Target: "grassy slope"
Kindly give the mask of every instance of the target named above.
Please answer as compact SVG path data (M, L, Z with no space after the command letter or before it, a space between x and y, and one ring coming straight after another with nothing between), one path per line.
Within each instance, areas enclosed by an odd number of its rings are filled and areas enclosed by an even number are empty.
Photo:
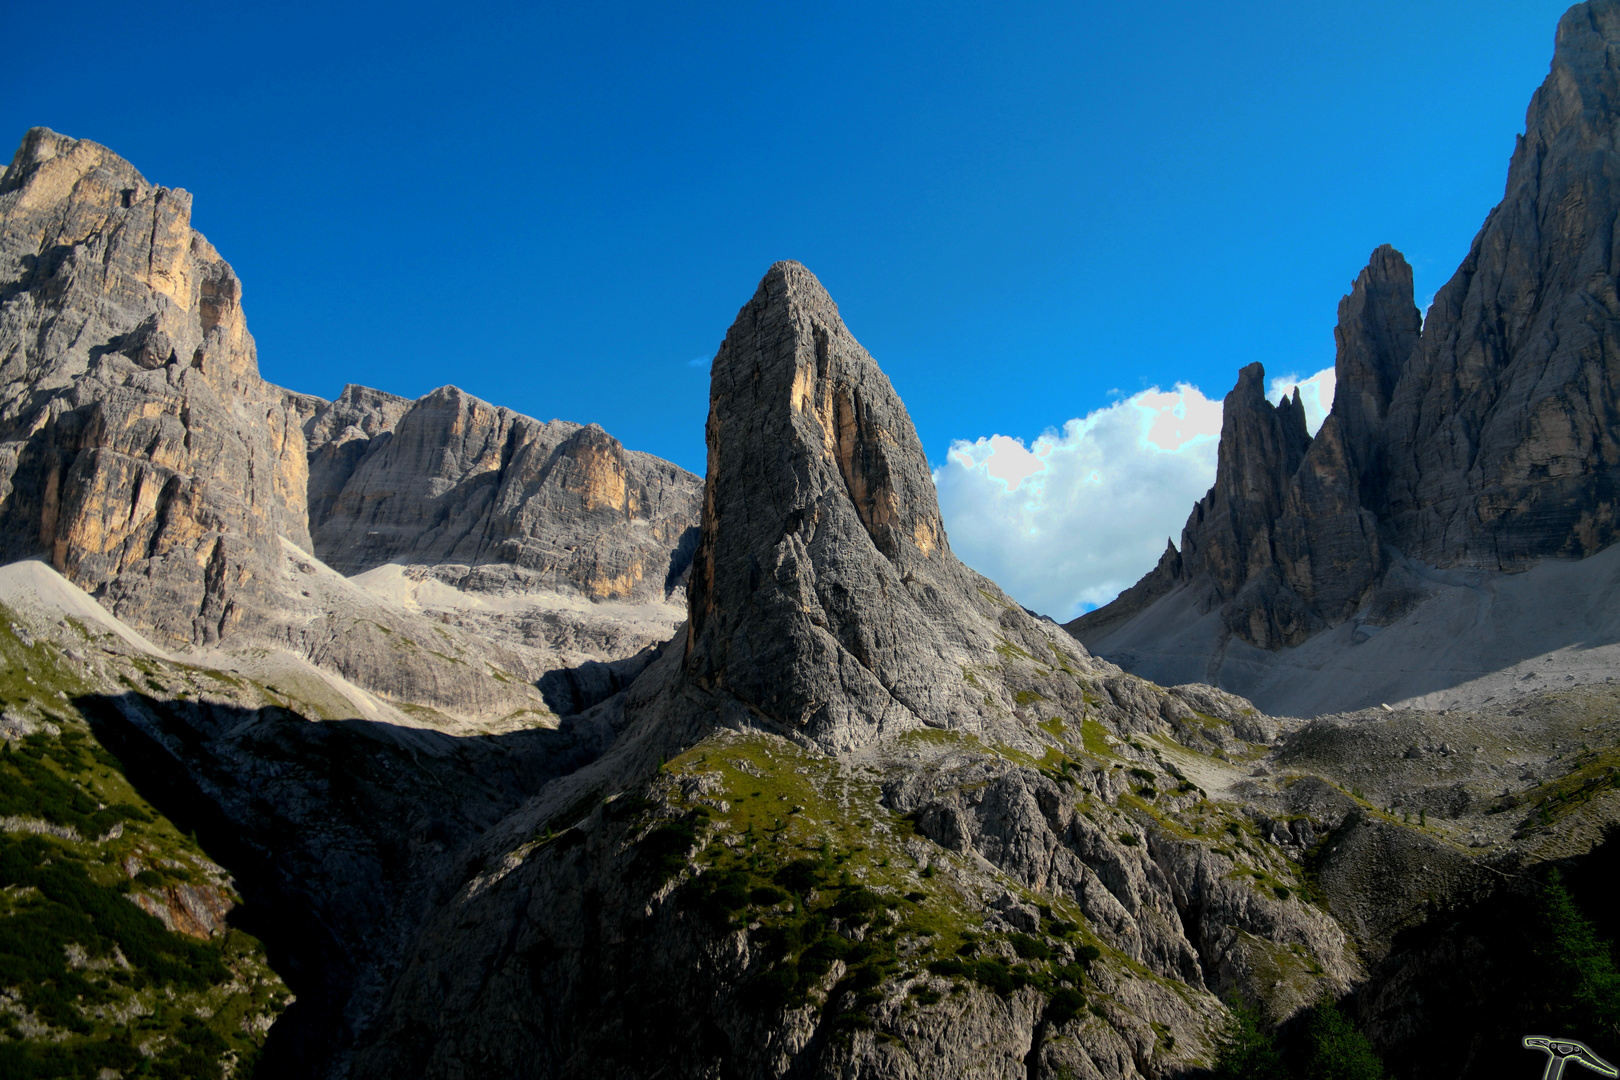
M271 1022L291 998L256 939L232 928L205 938L176 933L132 901L142 894L151 907L176 908L182 889L224 905L235 901L228 879L190 839L137 794L70 700L93 688L79 683L72 664L52 645L33 642L0 605L0 703L9 722L0 758L0 884L0 1077L95 1077L104 1068L129 1076L188 1077L247 1076Z

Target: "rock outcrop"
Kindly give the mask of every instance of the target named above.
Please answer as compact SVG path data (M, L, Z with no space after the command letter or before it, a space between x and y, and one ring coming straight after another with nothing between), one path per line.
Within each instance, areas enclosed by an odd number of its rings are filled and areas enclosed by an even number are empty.
M307 461L300 421L280 390L260 380L253 341L243 319L240 282L190 222L191 195L155 186L106 148L37 128L28 134L0 182L0 543L10 559L41 553L115 612L169 642L208 645L239 631L278 623L280 537L309 548L305 502Z
M1425 324L1414 306L1411 269L1394 248L1379 247L1339 307L1333 411L1304 447L1295 402L1266 403L1258 364L1245 368L1226 404L1216 484L1191 513L1169 588L1164 563L1118 601L1069 624L1077 638L1125 663L1153 651L1136 632L1152 604L1180 603L1203 615L1219 611L1221 632L1207 639L1199 677L1218 679L1232 643L1267 651L1290 648L1352 618L1377 630L1404 617L1424 594L1412 576L1426 568L1519 572L1543 559L1588 557L1616 541L1620 472L1620 303L1611 225L1620 208L1615 137L1620 125L1620 79L1608 58L1620 42L1620 6L1604 1L1576 5L1560 22L1551 74L1533 98L1512 160L1504 200L1488 217L1462 266L1436 297Z
M310 524L315 553L340 572L354 575L384 564L443 567L440 577L469 590L565 591L596 600L662 600L682 584L696 541L700 478L651 455L629 451L599 427L556 420L546 424L481 401L453 387L443 387L410 404L352 386L338 400L317 410L308 423L313 489L318 483L320 498L311 507Z
M831 298L801 265L783 262L772 268L727 335L713 364L703 527L690 589L686 668L696 685L733 695L789 732L829 749L848 748L917 726L955 727L979 720L984 698L960 676L964 666L994 655L1007 598L994 585L965 568L949 551L925 454L907 413L883 373L843 326ZM1048 652L1044 637L1020 625L1020 647Z
M360 687L459 721L530 723L564 706L571 712L623 685L673 632L697 530L700 480L669 463L627 450L598 427L535 421L445 387L417 402L351 385L333 402L284 390L261 379L234 272L190 225L190 195L150 184L132 165L100 145L34 129L0 180L0 558L42 557L118 616L171 650L288 651ZM351 575L392 563L411 580L350 587L320 565L322 559ZM450 586L424 601L420 586L429 580ZM535 685L547 679L569 684L562 697Z
M550 1076L850 1075L1169 1075L1205 1055L1219 993L1240 993L1285 1017L1324 989L1345 990L1359 971L1340 927L1285 888L1259 893L1194 832L1161 833L1128 814L1131 799L1151 798L1165 815L1197 814L1203 794L1181 765L1220 745L1272 739L1277 730L1240 700L1205 688L1162 689L1116 673L955 560L941 526L924 454L901 402L814 277L797 263L777 263L739 315L714 362L702 538L693 568L686 637L620 695L589 712L625 732L610 751L516 811L476 847L478 870L421 929L394 990L353 1058L355 1076L534 1071ZM1089 936L1044 944L1070 918ZM1073 1006L1096 1002L1085 1022Z
M290 395L303 418L302 428L308 453L308 513L310 523L324 523L331 515L333 505L376 439L390 435L413 403L408 399L363 386L348 384L334 401L328 402L312 395Z
M1620 73L1611 59L1620 41L1620 6L1599 0L1573 7L1560 22L1551 74L1533 97L1509 167L1505 198L1490 215L1458 271L1436 296L1421 337L1392 398L1386 423L1387 481L1378 510L1399 550L1434 565L1510 570L1545 557L1589 556L1616 540L1620 449L1616 388L1620 381L1620 304L1616 294L1620 263L1611 238L1619 206Z

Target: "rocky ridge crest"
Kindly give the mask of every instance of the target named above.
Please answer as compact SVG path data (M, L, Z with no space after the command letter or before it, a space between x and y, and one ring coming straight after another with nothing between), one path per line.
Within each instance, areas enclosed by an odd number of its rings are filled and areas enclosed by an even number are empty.
M164 648L203 656L221 649L261 674L284 667L283 654L354 685L353 708L413 706L417 722L484 725L535 722L598 700L629 682L678 623L685 569L695 543L699 479L670 464L626 449L598 427L534 421L446 387L414 402L364 387L348 387L335 402L283 390L261 379L236 276L190 222L191 195L155 185L107 148L37 128L29 132L0 182L0 553L10 560L39 556ZM351 576L386 566L380 580L343 581L328 565Z
M1266 402L1260 365L1246 367L1225 403L1217 481L1183 529L1178 563L1163 563L1117 601L1068 625L1082 641L1125 659L1127 629L1179 588L1200 615L1218 611L1221 632L1208 643L1199 677L1218 679L1229 641L1269 651L1298 647L1317 633L1353 619L1375 631L1404 617L1426 594L1421 569L1519 572L1545 559L1585 559L1616 541L1620 365L1620 304L1616 301L1617 262L1609 240L1620 197L1615 181L1620 82L1610 58L1620 45L1620 5L1598 0L1573 7L1560 21L1551 73L1534 96L1510 165L1505 197L1489 216L1456 274L1436 296L1425 323L1414 304L1411 268L1393 247L1378 247L1338 308L1333 409L1314 439L1306 437L1294 401Z

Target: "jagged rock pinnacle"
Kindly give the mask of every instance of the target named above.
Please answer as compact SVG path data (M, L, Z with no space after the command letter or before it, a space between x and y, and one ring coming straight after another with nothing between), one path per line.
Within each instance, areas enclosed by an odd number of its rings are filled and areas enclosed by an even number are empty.
M993 647L973 632L981 584L949 551L925 454L905 408L879 367L846 329L831 298L808 270L794 261L772 266L726 336L713 365L702 533L691 576L686 664L689 677L705 689L725 689L794 736L828 747L853 745L887 730L975 716L958 664Z

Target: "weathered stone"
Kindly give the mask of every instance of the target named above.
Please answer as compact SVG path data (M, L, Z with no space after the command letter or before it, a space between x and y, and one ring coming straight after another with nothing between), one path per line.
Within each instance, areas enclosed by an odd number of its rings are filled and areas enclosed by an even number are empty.
M614 665L669 637L695 540L699 480L669 463L625 450L597 427L531 421L446 388L416 403L353 385L334 402L282 390L261 380L234 273L189 222L190 195L153 185L107 148L35 128L0 181L0 558L40 555L116 614L169 648L287 649L376 692L464 719L547 715L536 681L585 660ZM442 578L454 588L539 598L484 608L448 593L448 611L393 603L338 584L312 567L311 552L353 573L387 561ZM642 605L607 615L548 602L549 591ZM599 693L599 679L585 678L582 693Z
M1574 6L1560 23L1551 74L1534 96L1509 171L1506 196L1488 218L1458 272L1437 295L1425 324L1413 304L1411 270L1396 250L1380 246L1339 306L1333 411L1304 454L1292 458L1261 396L1258 364L1245 369L1226 403L1217 482L1188 520L1174 586L1166 581L1164 564L1118 600L1069 624L1079 638L1110 656L1155 603L1170 603L1178 585L1196 592L1202 612L1221 606L1224 635L1210 641L1206 670L1219 671L1231 637L1268 651L1291 647L1364 611L1374 627L1401 619L1416 601L1410 586L1384 583L1403 557L1431 567L1517 572L1543 559L1588 557L1620 538L1620 267L1609 237L1620 206L1620 155L1613 138L1620 121L1620 76L1607 59L1620 40L1620 6L1604 1Z
M308 510L312 531L327 521L338 498L370 448L372 440L389 436L412 404L411 400L349 383L332 403L307 395L288 395L305 419L302 425L309 457Z
M238 628L277 622L279 536L309 546L305 509L306 463L302 434L280 391L261 381L234 274L190 224L190 195L150 185L134 168L103 147L36 128L27 135L0 184L0 454L0 543L10 559L39 552L125 617L170 641L210 644Z
M1161 810L1198 803L1198 787L1142 747L1168 737L1206 748L1277 734L1247 703L1206 687L1164 690L1100 665L956 561L940 528L925 458L902 405L813 277L796 262L774 265L726 338L713 368L703 539L694 566L687 637L598 711L616 710L624 735L606 755L519 810L484 843L483 865L505 868L461 892L424 926L392 998L355 1060L356 1076L391 1076L411 1063L429 1075L454 1075L470 1062L527 1063L544 1075L638 1076L656 1068L697 1077L723 1060L737 1075L1063 1075L1159 1075L1184 1067L1218 1012L1215 985L1289 1015L1323 988L1345 989L1358 969L1332 920L1295 898L1259 895L1198 842L1179 843L1110 808L1126 796L1161 799ZM1187 992L1162 994L1123 967L1099 966L1094 977L1112 1002L1081 1028L1044 1022L1041 995L1019 990L999 1003L970 987L950 998L951 1038L934 1039L935 1024L908 1021L903 982L879 977L870 1019L888 1038L827 1041L823 1025L840 1000L828 976L825 1006L744 1005L775 962L767 937L706 924L689 890L645 884L635 845L697 793L722 816L752 788L821 772L820 768L876 772L882 785L839 812L909 820L927 841L903 857L916 886L923 866L947 875L987 934L1046 933L1035 895L1073 906L1099 940ZM743 791L725 793L700 762L730 759L745 742L770 763L746 765ZM1262 934L1313 959L1278 990L1255 975L1276 967ZM628 826L612 804L579 818L604 792L647 792L652 820ZM1093 758L1075 742L1086 725L1098 725L1122 759ZM1162 777L1163 795L1133 795L1143 776ZM482 1003L494 999L521 1022L493 1021ZM568 842L534 848L568 821ZM718 834L709 851L742 841ZM1065 760L1061 773L1029 764Z
M964 680L963 667L995 658L1000 637L1013 633L1022 651L1047 655L1049 636L994 585L960 564L948 547L925 454L903 406L879 368L846 330L831 299L804 266L786 261L773 266L733 325L713 363L703 527L689 594L686 667L696 686L732 695L792 734L829 749L849 748L917 726L976 728L984 711L983 693Z
M514 567L525 591L570 591L595 599L661 600L681 584L696 541L699 478L650 455L629 451L599 427L559 421L542 423L445 386L392 415L380 415L363 443L334 413L361 404L361 389L313 417L311 458L333 462L313 473L326 487L311 519L316 554L342 573L356 574L382 564L482 566L496 563ZM477 575L465 575L458 585L477 590L483 583Z

